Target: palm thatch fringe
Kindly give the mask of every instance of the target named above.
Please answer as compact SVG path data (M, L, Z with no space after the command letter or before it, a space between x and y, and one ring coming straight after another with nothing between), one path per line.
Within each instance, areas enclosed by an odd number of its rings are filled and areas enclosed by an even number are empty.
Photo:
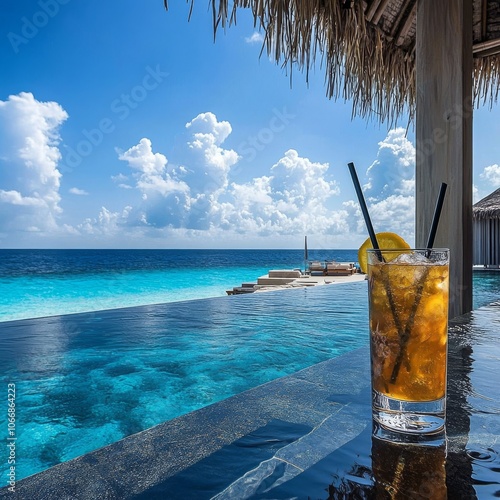
M245 0L208 0L213 10L214 37L218 30L237 23L237 10L244 8L251 9L255 27L265 32L263 50L279 64L289 69L291 78L294 66L304 72L307 82L310 70L318 58L325 73L326 93L328 98L353 100L353 115L387 121L391 124L404 113L408 113L411 121L415 112L416 81L415 68L415 38L403 45L398 45L398 37L391 37L365 17L365 2L356 0ZM475 105L497 102L500 86L500 55L474 58ZM187 0L192 9L195 0Z
M473 207L473 218L477 220L490 219L500 219L500 188L495 191L475 204Z
M490 108L498 100L500 89L500 55L496 54L481 58L474 58L474 66L475 102L478 108L482 104L489 104Z

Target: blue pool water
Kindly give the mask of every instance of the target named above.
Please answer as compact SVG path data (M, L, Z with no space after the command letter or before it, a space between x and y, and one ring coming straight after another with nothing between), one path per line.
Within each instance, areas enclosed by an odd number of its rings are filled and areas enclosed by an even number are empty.
M184 301L188 298L225 294L225 290L266 273L269 269L302 267L302 251L229 251L4 251L0 252L0 371L0 387L16 384L17 480L118 440L126 436L250 388L359 347L367 342L367 317L366 282L239 296ZM474 275L475 308L500 298L500 272L481 272ZM355 251L310 252L311 258L355 261ZM2 486L7 483L5 456L1 456ZM0 429L7 429L6 412L0 412ZM7 319L33 318L37 316L52 316L13 321ZM137 304L150 304L139 307L126 307ZM92 312L71 314L83 310ZM152 302L170 302L156 305Z
M367 318L366 281L343 285L278 291L269 293L207 299L3 323L0 335L0 387L6 388L9 383L16 383L18 479L113 442L123 437L313 364L359 347L367 342ZM6 428L5 416L0 416L0 428Z

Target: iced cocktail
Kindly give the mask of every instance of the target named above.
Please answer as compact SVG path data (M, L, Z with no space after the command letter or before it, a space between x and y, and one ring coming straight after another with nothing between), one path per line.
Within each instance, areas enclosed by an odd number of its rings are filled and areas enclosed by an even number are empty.
M449 251L440 249L430 250L368 250L371 370L374 420L385 430L410 434L434 434L443 430L445 417L447 358L447 343L449 276Z

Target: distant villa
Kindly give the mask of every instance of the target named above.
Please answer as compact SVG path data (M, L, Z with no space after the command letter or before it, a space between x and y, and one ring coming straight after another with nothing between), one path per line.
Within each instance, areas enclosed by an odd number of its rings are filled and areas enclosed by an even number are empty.
M473 257L473 264L486 267L496 268L500 268L500 188L495 191L478 202L473 207L473 236L474 240Z

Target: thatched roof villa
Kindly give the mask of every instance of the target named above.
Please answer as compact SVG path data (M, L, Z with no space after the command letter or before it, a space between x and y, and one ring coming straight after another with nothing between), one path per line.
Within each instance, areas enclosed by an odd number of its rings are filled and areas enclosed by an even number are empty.
M244 8L251 9L255 24L265 34L264 49L280 65L298 68L307 75L317 59L325 72L326 90L328 97L352 100L354 114L391 123L406 111L415 125L416 135L416 246L425 246L441 182L449 184L435 245L450 248L450 318L472 310L473 239L472 234L472 121L474 105L496 103L500 88L500 0L232 0L208 0L213 12L214 32L236 23L238 11ZM356 165L356 151L352 151L352 160ZM186 0L192 7L196 0Z
M474 249L474 265L481 265L487 267L500 267L500 188L495 191L478 202L473 207Z

